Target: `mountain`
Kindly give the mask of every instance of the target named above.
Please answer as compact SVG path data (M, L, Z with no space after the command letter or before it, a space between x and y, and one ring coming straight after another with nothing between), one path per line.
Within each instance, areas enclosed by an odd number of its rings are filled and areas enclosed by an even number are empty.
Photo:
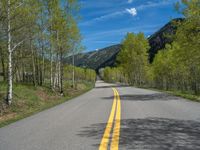
M75 65L80 67L84 67L93 69L97 71L101 68L103 68L107 66L111 66L111 67L116 65L116 58L121 48L121 45L119 44L111 46L110 46L97 51L87 52L89 53L83 53L75 55ZM166 43L171 43L173 40L172 36L176 33L177 27L176 23L174 22L182 22L183 20L182 18L178 18L172 20L155 33L148 38L150 46L150 48L148 52L149 54L149 59L150 63L152 63L154 58L158 51L164 48ZM65 63L72 64L72 55L65 60Z
M173 40L173 36L176 32L177 28L177 23L180 22L181 22L185 19L181 18L177 18L172 20L159 30L148 38L150 47L149 52L148 50L149 55L149 59L150 63L152 63L154 58L158 51L164 48L165 48L165 46L168 42L168 44L172 42Z
M121 48L120 44L118 44L116 45L110 46L102 49L86 53L83 53L75 55L74 58L75 66L82 67L90 68L96 70L103 68L107 66L114 66L115 64L116 57L119 52ZM65 60L65 63L72 64L72 55Z

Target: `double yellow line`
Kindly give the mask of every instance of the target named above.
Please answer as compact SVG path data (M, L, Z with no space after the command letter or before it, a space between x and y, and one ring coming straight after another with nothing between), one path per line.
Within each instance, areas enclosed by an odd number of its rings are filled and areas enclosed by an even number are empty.
M107 150L110 142L110 149L113 150L118 150L119 146L120 127L121 113L121 106L120 97L118 91L114 88L113 87L114 97L114 98L111 111L110 114L103 137L100 144L99 149L100 150ZM110 140L111 137L111 142Z

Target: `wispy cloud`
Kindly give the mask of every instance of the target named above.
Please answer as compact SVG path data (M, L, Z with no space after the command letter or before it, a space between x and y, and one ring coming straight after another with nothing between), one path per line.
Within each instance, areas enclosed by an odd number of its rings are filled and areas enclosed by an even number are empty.
M101 16L88 21L82 23L79 25L89 25L94 23L100 21L113 18L118 17L124 14L125 13L127 12L124 10L122 11L118 11L104 15Z
M139 13L137 12L145 9L148 9L154 7L159 7L165 5L171 4L174 3L174 0L160 0L162 1L157 1L155 2L149 1L145 4L142 4L136 7L132 8L128 8L124 10L115 11L110 13L105 14L101 16L97 17L85 22L79 24L82 26L85 26L90 25L97 22L102 21L109 19L115 18L120 16L124 16L123 15L128 13L132 15L133 16L135 16ZM133 2L133 0L128 0L128 2Z
M80 0L81 7L85 9L96 8L107 8L113 6L111 5L113 4L108 1L102 1L104 0L96 1L92 0L90 1L82 0L81 2Z
M102 44L100 43L109 44L118 44L118 42L116 41L110 41L106 40L108 41L100 40L93 40L95 41L89 40L93 43L95 43Z
M108 14L104 15L94 19L94 21L99 21L112 18L115 17L117 17L124 14L126 12L124 11L118 11Z
M156 25L145 25L134 27L121 28L110 30L98 32L89 35L88 34L86 38L85 36L84 42L87 43L89 42L90 44L95 45L99 45L98 48L102 48L113 44L119 44L124 36L129 32L140 33L138 32L143 32L147 35L146 36L150 35L159 29L163 24L158 24ZM89 48L92 50L97 49L95 48ZM120 37L118 38L112 38L114 37ZM106 39L108 40L105 40Z
M133 16L136 16L137 15L137 11L136 8L129 8L131 9L126 9L127 12Z
M150 33L148 32L153 32L159 29L163 24L158 24L154 25L146 25L134 27L129 27L116 29L100 32L96 32L98 33L91 34L87 36L86 40L90 41L93 40L97 41L98 39L98 41L103 38L107 37L118 36L118 34L121 38L122 37L128 32L134 32L136 33L141 32Z
M129 4L133 2L133 0L128 0L128 2Z
M159 7L165 5L171 4L175 2L172 0L162 0L159 2L153 2L149 1L145 4L139 5L141 6L136 7L138 11L139 10L143 10L149 8L155 7Z
M118 11L111 13L106 14L101 16L85 22L84 22L79 25L84 25L82 26L86 25L89 25L95 23L99 21L104 21L104 20L113 18L121 16L128 13L132 15L133 16L137 15L137 10L134 8L129 8L131 9L127 9L119 11Z

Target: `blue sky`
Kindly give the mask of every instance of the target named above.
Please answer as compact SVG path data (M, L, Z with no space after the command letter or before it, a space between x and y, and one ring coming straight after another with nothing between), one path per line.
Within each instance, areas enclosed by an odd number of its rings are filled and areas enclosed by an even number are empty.
M180 0L80 0L81 7L80 14L82 19L79 21L79 25L83 39L82 44L86 47L86 51L89 51L98 49L115 44L119 44L123 39L127 32L132 32L136 33L140 32L144 32L145 35L148 36L152 34L158 30L169 21L173 18L182 16L176 12L174 8L174 3Z

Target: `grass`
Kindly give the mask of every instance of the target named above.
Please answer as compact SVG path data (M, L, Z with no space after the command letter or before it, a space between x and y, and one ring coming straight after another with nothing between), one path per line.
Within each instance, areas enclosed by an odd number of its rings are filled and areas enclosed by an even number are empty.
M60 96L57 92L54 92L46 86L41 86L35 87L31 85L23 84L15 84L13 87L13 101L11 106L6 106L3 102L3 100L6 94L6 84L2 82L0 82L0 127L2 127L11 123L29 116L54 106L62 103L86 92L93 88L93 84L92 83L84 82L78 82L76 88L76 89L71 88L71 83L69 82L65 82L64 89L65 89L64 94L64 96Z
M199 102L200 102L200 95L191 94L190 92L186 92L175 90L163 90L155 88L148 88L146 87L144 88L158 91L163 92L176 96L184 98L192 101Z
M181 97L186 99L189 100L197 102L200 102L200 95L191 94L192 92L187 91L183 92L185 91L171 90L162 90L157 88L153 88L148 86L140 86L142 87L137 86L139 87L135 86L134 87L146 89L157 91L162 92L164 92L172 95Z
M170 94L184 98L192 101L199 102L200 102L200 96L198 95L196 95L184 92L178 91L164 91Z
M183 92L185 91L171 90L164 90L156 88L154 88L146 86L142 86L137 88L141 88L148 89L156 91L163 92L176 96L184 98L188 100L194 101L196 102L200 102L200 95L191 94L192 92L187 91Z

